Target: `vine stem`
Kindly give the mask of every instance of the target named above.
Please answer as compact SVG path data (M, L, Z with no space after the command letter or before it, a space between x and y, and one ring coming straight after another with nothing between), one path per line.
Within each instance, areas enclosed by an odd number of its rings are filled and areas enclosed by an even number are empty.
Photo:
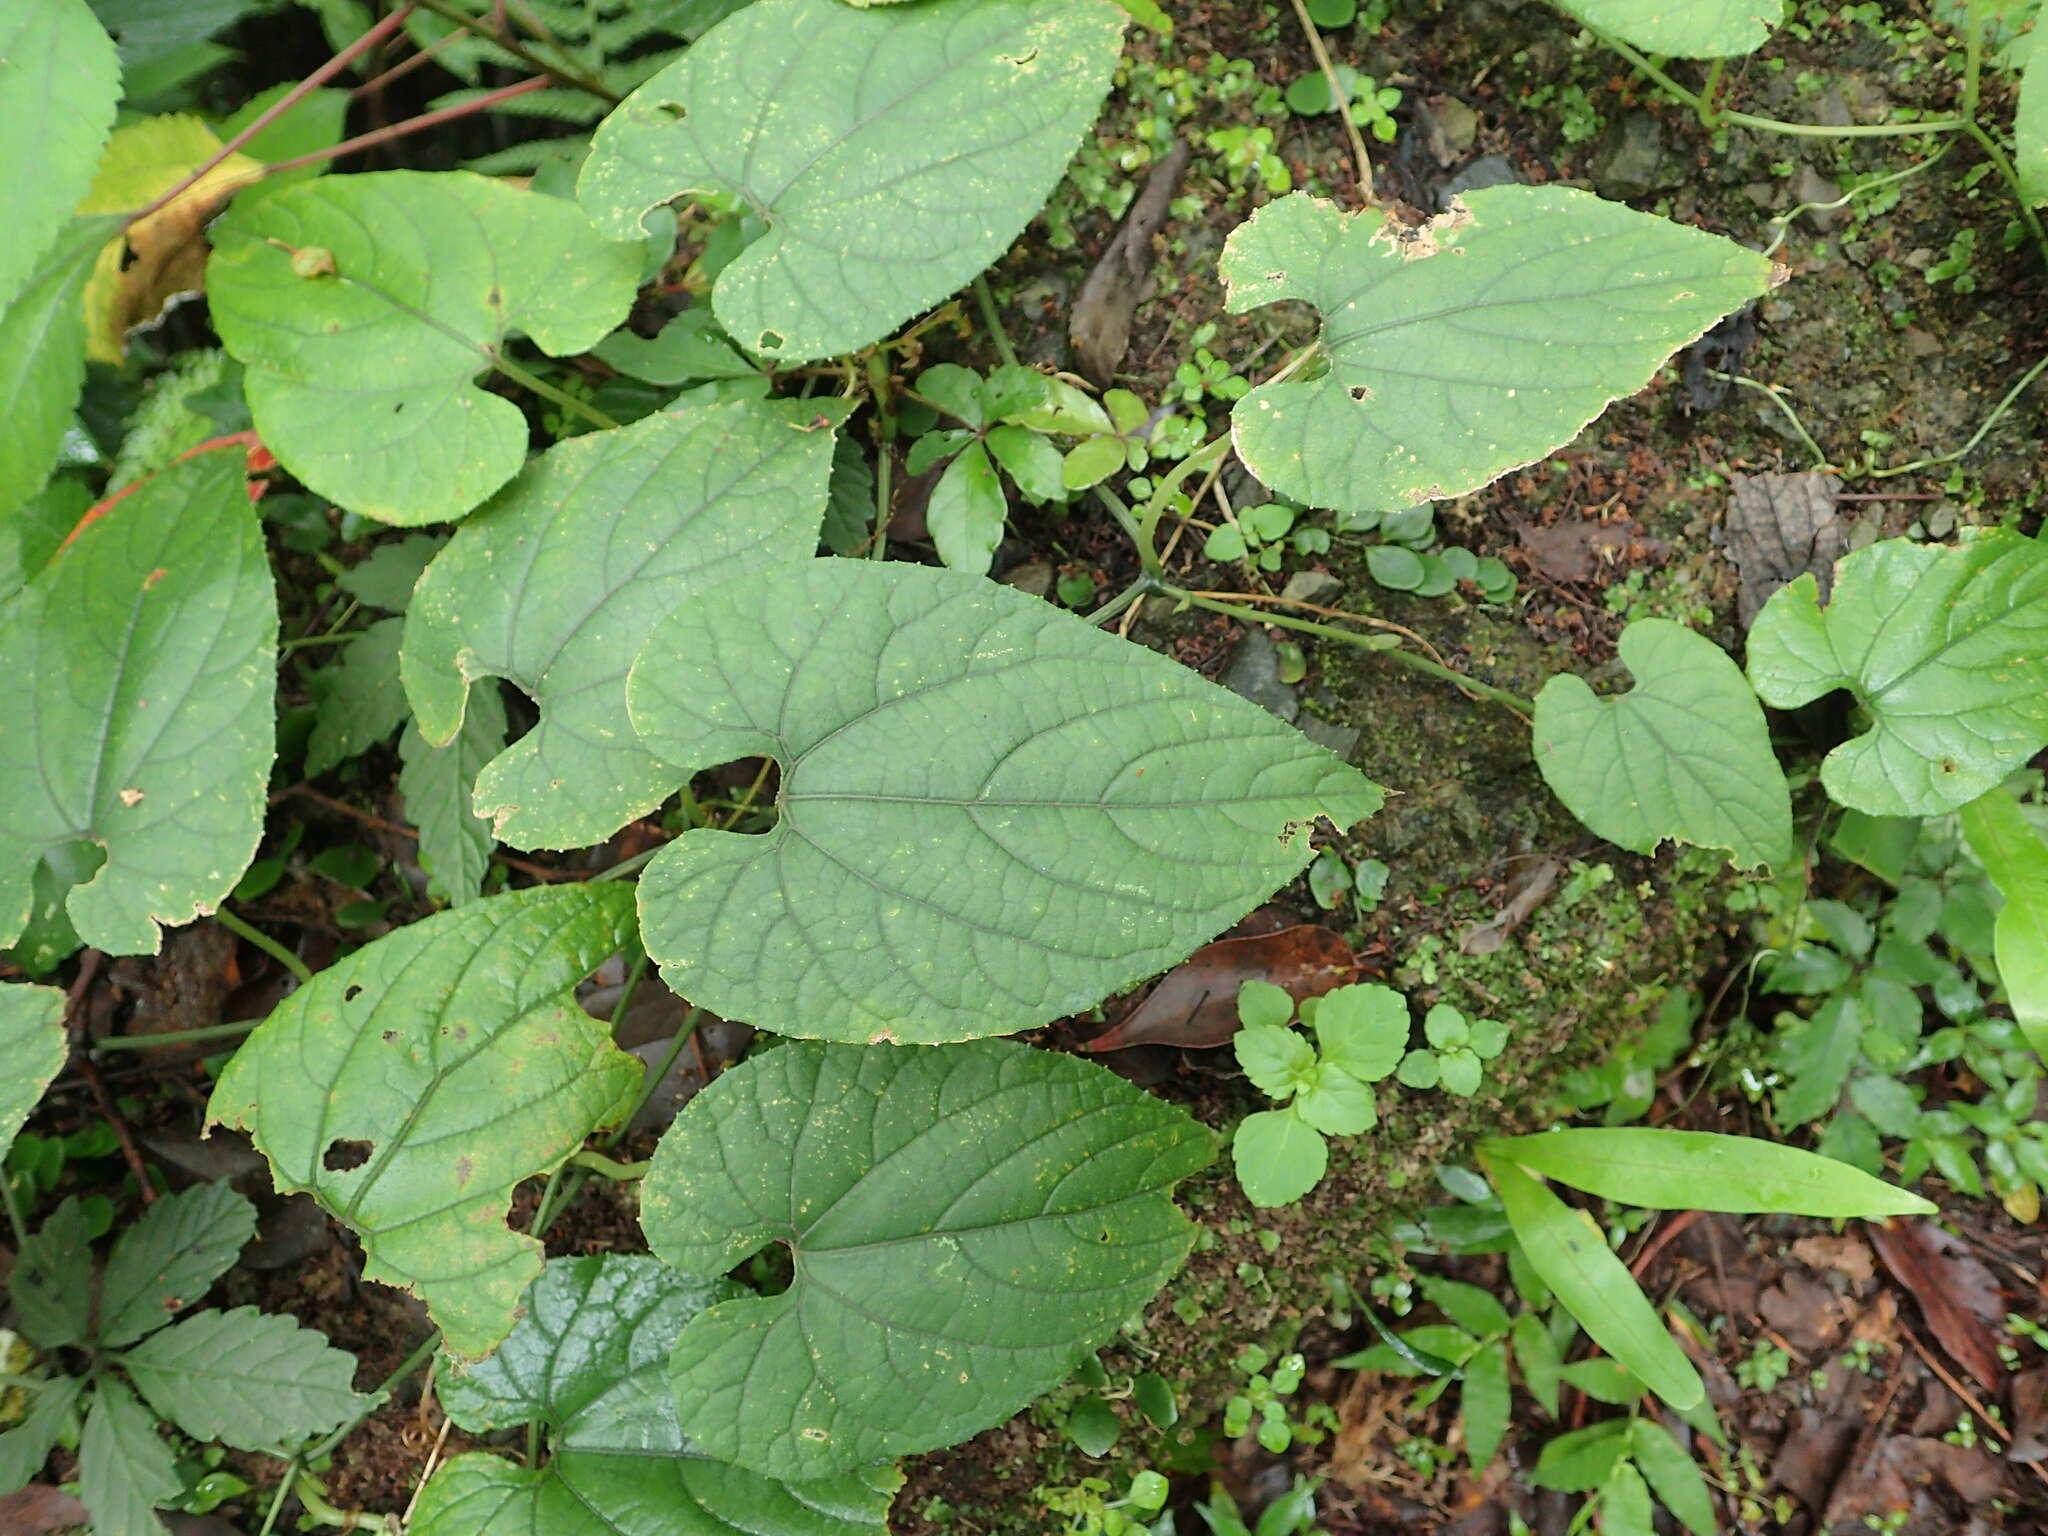
M573 1154L569 1161L571 1165L616 1182L626 1182L644 1178L652 1163L646 1161L629 1163L619 1162L597 1151L586 1149Z
M409 0L289 90L222 145L220 149L170 189L126 219L130 226L170 204L262 131L364 53L378 46L401 27L415 8Z
M262 172L265 177L339 157L409 136L444 123L483 112L498 104L546 87L550 83L546 76L537 75L450 107L409 118L288 160L272 163Z
M559 82L598 97L615 106L624 99L595 78L557 62L551 62L543 56L508 36L500 34L445 0L415 0L418 6L478 36Z
M282 965L303 985L310 985L314 978L312 972L298 956L223 906L213 916L218 923Z
M260 1021L242 1021L156 1034L113 1036L94 1041L94 1049L101 1051L166 1048L245 1036L254 1030Z
M1019 360L998 312L985 272L976 275L972 286L986 328L1003 363L1012 367L1019 366Z
M1342 122L1356 167L1358 199L1362 205L1370 205L1374 199L1374 176L1367 148L1350 110L1348 94L1343 87L1320 32L1309 13L1303 0L1291 0L1292 7L1305 34L1311 51L1323 75Z

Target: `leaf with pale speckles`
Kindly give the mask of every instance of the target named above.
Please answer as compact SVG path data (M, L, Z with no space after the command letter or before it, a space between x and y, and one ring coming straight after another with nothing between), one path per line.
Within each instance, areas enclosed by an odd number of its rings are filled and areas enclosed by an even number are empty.
M233 1057L212 1095L208 1121L245 1128L268 1159L279 1191L307 1191L362 1239L367 1277L415 1289L457 1354L481 1356L512 1328L521 1295L542 1268L541 1244L504 1225L514 1185L562 1164L591 1132L624 1115L642 1079L642 1064L613 1046L605 1026L575 1006L572 987L632 936L632 894L617 883L531 888L437 914L371 943L325 971L279 1006Z
M320 178L235 207L214 226L207 280L212 316L228 352L246 366L245 391L257 431L282 464L310 488L353 511L392 523L415 524L459 518L510 479L524 461L530 429L519 407L476 383L516 331L552 356L569 356L595 345L624 318L636 290L645 242L601 239L574 204L467 173L396 171Z
M69 1043L62 1025L64 993L55 987L23 985L0 985L0 1158L4 1156L43 1091L68 1059Z
M1427 225L1406 228L1375 209L1351 214L1302 193L1268 204L1230 235L1219 265L1232 314L1284 300L1306 300L1322 313L1325 372L1261 385L1242 399L1231 413L1236 449L1257 478L1284 496L1347 513L1383 510L1467 493L1566 444L1614 400L1641 388L1670 353L1772 285L1772 262L1725 239L1563 187L1516 187L1473 190Z
M694 770L761 753L781 763L778 824L764 836L693 829L661 851L639 882L645 945L678 993L727 1017L819 1040L929 1043L1020 1031L1082 1009L1181 960L1307 866L1317 818L1348 828L1380 808L1381 791L1355 769L1262 710L1163 657L1122 641L1051 605L973 575L896 563L827 559L751 574L685 603L657 629L631 670L627 693L635 729L682 784Z
M712 292L713 313L727 332L756 353L790 365L865 347L968 282L1006 248L1040 210L1096 116L1118 58L1124 16L1104 0L974 0L856 9L836 0L757 0L711 30L679 60L648 80L600 125L579 180L578 197L600 229L617 239L636 236L647 210L682 193L716 194L765 218L768 230L721 273Z
M999 1040L932 1049L785 1044L727 1072L691 1102L658 1149L642 1191L642 1221L655 1254L690 1274L724 1274L772 1240L791 1246L796 1277L782 1295L724 1300L687 1323L671 1360L682 1432L706 1452L775 1478L811 1478L954 1442L1001 1421L1065 1377L1180 1267L1195 1230L1169 1199L1172 1186L1214 1157L1214 1137L1185 1113L1083 1060Z
M1768 40L1784 11L1783 0L1555 0L1559 7L1578 19L1648 53L1672 57L1712 59L1751 53Z
M156 952L161 924L178 925L213 910L241 877L261 834L274 741L276 601L256 517L246 494L241 452L214 451L185 461L151 478L89 518L0 613L0 672L12 689L8 722L0 730L0 943L12 942L30 918L38 859L70 869L77 862L61 855L81 843L105 851L94 875L70 890L65 910L83 942L116 955Z
M477 1434L537 1423L547 1429L549 1458L544 1466L521 1467L496 1455L474 1454L454 1458L430 1479L409 1528L413 1536L613 1536L644 1531L639 1512L660 1509L663 1532L689 1536L881 1536L900 1475L887 1464L816 1481L779 1482L708 1457L681 1433L667 1357L680 1330L709 1305L743 1293L734 1282L685 1276L648 1255L610 1254L551 1260L524 1299L524 1316L493 1356L464 1371L458 1365L440 1378L440 1400L456 1424Z

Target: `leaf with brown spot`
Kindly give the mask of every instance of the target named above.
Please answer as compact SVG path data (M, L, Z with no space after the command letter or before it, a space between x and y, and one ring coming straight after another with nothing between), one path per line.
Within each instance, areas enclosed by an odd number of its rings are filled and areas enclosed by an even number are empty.
M1342 936L1320 925L1298 925L1269 934L1221 939L1201 947L1184 963L1170 971L1118 1025L1084 1044L1084 1051L1103 1052L1145 1044L1164 1044L1192 1048L1214 1048L1228 1043L1238 1030L1237 997L1243 981L1263 980L1283 988L1298 1001L1322 995L1357 976L1357 959Z

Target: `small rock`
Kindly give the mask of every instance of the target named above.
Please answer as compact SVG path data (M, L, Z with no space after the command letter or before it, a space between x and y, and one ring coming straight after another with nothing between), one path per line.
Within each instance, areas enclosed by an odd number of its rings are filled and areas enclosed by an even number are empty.
M1438 193L1439 210L1448 210L1452 199L1465 192L1494 186L1522 184L1522 179L1505 155L1489 154L1475 159L1449 180Z
M1446 95L1429 98L1428 104L1433 114L1443 149L1454 157L1468 152L1476 139L1480 118L1474 110L1456 97Z
M1324 599L1341 591L1343 584L1340 579L1323 570L1301 570L1290 576L1281 595L1290 602L1321 603Z
M1343 726L1312 715L1304 714L1295 722L1303 735L1348 761L1363 734L1359 728Z
M1050 564L1040 561L1032 561L1013 567L999 578L1000 582L1033 596L1043 598L1049 594L1053 586L1054 572Z
M1840 187L1808 165L1802 164L1792 179L1790 189L1795 202L1809 204L1826 204L1838 201L1842 195ZM1807 210L1805 217L1818 229L1825 232L1841 220L1847 210L1843 208L1814 207Z
M1595 190L1604 197L1620 200L1636 199L1681 183L1684 178L1673 174L1662 128L1656 118L1645 111L1628 112L1607 132L1597 165L1592 176Z
M1247 628L1220 680L1225 687L1292 724L1300 716L1300 706L1292 690L1280 680L1280 662L1276 647L1261 629Z
M1916 358L1928 358L1942 353L1944 349L1940 341L1930 334L1916 327L1909 327L1903 333L1903 339L1909 354Z

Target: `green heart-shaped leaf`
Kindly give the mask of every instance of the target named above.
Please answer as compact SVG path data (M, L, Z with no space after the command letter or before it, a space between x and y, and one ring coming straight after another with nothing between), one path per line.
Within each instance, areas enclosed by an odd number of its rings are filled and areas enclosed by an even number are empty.
M575 1006L571 988L632 936L631 893L610 882L523 890L432 916L366 945L287 998L231 1059L209 1102L209 1121L245 1128L268 1159L280 1191L308 1191L363 1239L366 1275L420 1293L455 1353L480 1356L512 1327L522 1293L541 1269L541 1244L504 1226L513 1186L562 1163L590 1133L623 1115L643 1078L641 1063L612 1046L606 1027Z
M245 390L257 431L281 463L308 487L358 513L393 523L414 524L459 518L510 479L524 460L530 430L518 406L476 383L516 331L553 356L567 356L591 348L625 317L638 283L643 242L604 240L571 203L464 172L393 171L317 179L232 208L214 227L206 282L213 320L228 351L247 367Z
M1253 389L1231 412L1237 452L1262 483L1296 500L1345 512L1384 510L1466 493L1565 444L1615 399L1639 390L1672 351L1771 286L1772 263L1726 239L1566 188L1495 187L1463 194L1448 213L1415 228L1400 226L1375 209L1352 214L1302 193L1268 204L1230 234L1219 267L1233 314L1293 298L1321 310L1327 369L1320 378L1281 380Z
M1645 52L1679 58L1715 59L1751 53L1766 42L1783 14L1783 0L1555 0L1560 8L1582 21Z
M938 1048L878 1049L790 1042L728 1071L691 1102L659 1148L642 1191L642 1221L654 1252L687 1273L722 1274L772 1240L790 1245L796 1276L785 1293L720 1302L684 1327L672 1356L683 1433L708 1452L775 1477L812 1478L890 1456L950 1444L1003 1419L1064 1378L1181 1265L1194 1229L1168 1198L1172 1185L1211 1160L1214 1138L1186 1115L1088 1062L1003 1041Z
M691 771L760 753L781 763L778 825L762 836L693 830L665 848L639 881L645 943L679 993L718 1013L812 1038L927 1043L1018 1031L1086 1007L1177 962L1303 868L1313 854L1305 831L1320 816L1345 827L1375 812L1382 795L1364 776L1261 710L1172 663L1027 595L962 573L875 561L815 560L742 578L679 607L636 660L627 689L635 728L681 783Z
M646 210L682 193L716 194L764 218L768 230L718 275L711 302L722 327L749 350L791 365L865 347L964 285L998 256L1039 211L1096 116L1119 54L1123 16L1101 0L962 0L861 10L835 0L757 0L712 29L682 57L638 88L598 129L578 183L578 198L602 231L620 240L638 235Z

